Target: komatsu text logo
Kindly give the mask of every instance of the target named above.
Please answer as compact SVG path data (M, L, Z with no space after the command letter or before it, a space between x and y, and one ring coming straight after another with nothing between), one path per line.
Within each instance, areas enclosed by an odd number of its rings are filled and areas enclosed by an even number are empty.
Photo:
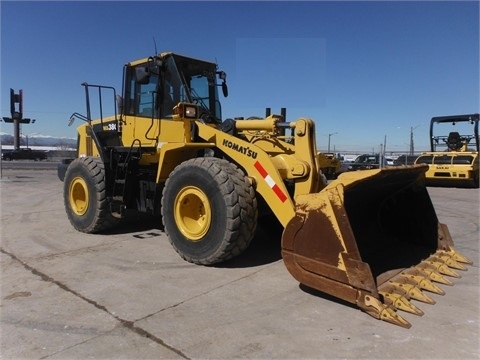
M226 139L224 139L222 145L248 156L254 159L258 158L257 157L257 152L256 152L252 150L248 147L241 146Z

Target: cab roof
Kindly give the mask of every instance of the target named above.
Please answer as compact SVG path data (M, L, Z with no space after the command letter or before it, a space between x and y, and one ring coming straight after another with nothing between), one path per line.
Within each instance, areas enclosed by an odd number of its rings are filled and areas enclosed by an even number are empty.
M156 57L161 58L159 59L164 60L169 57L172 56L181 61L190 61L196 62L203 63L206 65L215 65L214 63L182 55L171 52L164 52L156 55ZM132 61L127 63L127 66L134 66L145 63L152 57L146 57L148 58L144 58Z
M445 116L433 117L431 120L432 123L454 122L471 121L479 121L479 115L478 113L476 114L459 115Z

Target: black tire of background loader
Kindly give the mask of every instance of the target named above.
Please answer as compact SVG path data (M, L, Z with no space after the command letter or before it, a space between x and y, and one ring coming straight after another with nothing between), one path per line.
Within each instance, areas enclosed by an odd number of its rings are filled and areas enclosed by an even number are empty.
M257 202L254 189L243 172L234 165L225 160L212 157L205 157L188 160L176 167L167 180L163 191L162 204L162 214L165 231L169 238L170 243L183 259L192 263L204 265L209 265L225 261L242 253L249 245L255 233L257 222ZM176 195L187 186L194 186L202 190L208 197L212 213L212 220L210 228L200 241L192 241L186 238L180 231L175 221L174 210Z
M88 157L74 159L69 165L65 175L64 184L64 202L66 211L71 224L79 231L86 233L98 233L111 228L119 222L119 219L113 217L110 211L110 204L106 196L105 172L103 163L100 158ZM78 177L83 178L87 185L89 198L89 205L84 215L79 216L73 211L70 203L69 188L72 181Z

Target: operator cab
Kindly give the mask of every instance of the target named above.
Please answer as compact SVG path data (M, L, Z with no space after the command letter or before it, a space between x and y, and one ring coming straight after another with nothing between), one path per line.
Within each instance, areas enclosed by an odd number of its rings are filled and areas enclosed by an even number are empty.
M199 118L207 123L222 123L221 106L218 97L218 86L216 80L217 75L222 81L221 85L224 96L228 96L228 91L226 83L226 74L222 71L217 71L217 64L194 59L171 53L164 53L156 56L130 63L125 66L123 111L125 115L155 119L172 119L173 109L179 102L191 103L198 105L200 109Z

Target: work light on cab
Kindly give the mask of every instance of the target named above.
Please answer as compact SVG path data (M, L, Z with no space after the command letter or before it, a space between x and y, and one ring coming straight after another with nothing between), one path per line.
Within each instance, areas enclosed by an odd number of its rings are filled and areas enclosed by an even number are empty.
M196 105L183 103L179 103L178 105L174 107L173 112L175 118L179 118L196 119L198 114L198 108Z

